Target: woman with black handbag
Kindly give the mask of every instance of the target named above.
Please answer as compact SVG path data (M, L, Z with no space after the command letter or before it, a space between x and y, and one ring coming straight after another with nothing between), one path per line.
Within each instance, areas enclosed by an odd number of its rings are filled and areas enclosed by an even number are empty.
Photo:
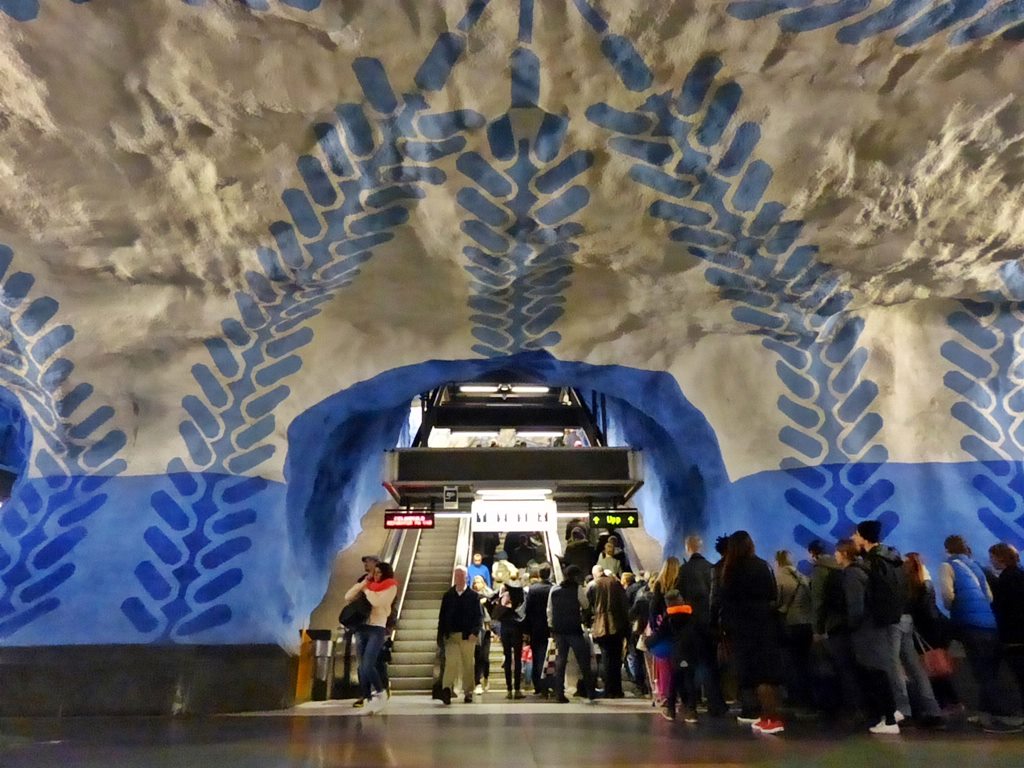
M368 708L371 713L381 710L386 702L384 684L378 668L379 658L387 638L387 624L397 593L397 584L391 564L381 561L374 568L370 577L353 585L345 595L347 603L342 615L352 606L356 606L363 601L371 607L365 621L355 629L356 646L359 657L358 676L362 701L368 701Z

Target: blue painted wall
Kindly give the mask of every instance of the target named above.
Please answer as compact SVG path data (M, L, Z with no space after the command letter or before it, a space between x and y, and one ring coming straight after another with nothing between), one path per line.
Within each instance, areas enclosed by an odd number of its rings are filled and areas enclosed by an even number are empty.
M38 293L30 265L16 267L14 251L0 244L0 463L24 475L0 513L0 643L19 645L81 643L295 643L296 631L323 593L332 556L356 536L360 515L384 495L379 483L383 451L405 440L409 400L439 383L509 371L517 378L602 392L608 397L613 438L644 451L648 481L639 497L649 529L675 554L687 532L713 536L741 527L752 531L762 552L846 535L860 519L879 518L898 546L922 550L933 564L946 533L964 533L980 552L997 538L1024 544L1024 396L1020 388L1024 279L1017 263L1003 269L1004 290L963 303L947 320L953 339L935 355L936 371L957 401L950 414L960 446L974 462L903 464L889 462L876 384L864 374L870 354L843 280L770 192L773 168L757 155L763 125L741 117L745 84L730 75L728 56L695 52L667 85L591 0L566 0L566 13L587 30L623 90L611 103L598 102L576 115L542 97L545 64L533 40L544 9L530 0L517 0L509 63L498 79L508 97L495 114L430 105L469 51L470 36L492 0L466 0L464 13L427 51L411 83L393 86L383 60L363 55L351 63L361 97L335 106L333 119L311 126L311 152L294 160L302 185L281 192L282 218L272 223L232 314L206 343L206 359L178 375L193 388L180 398L179 453L161 475L125 476L125 436L110 405L93 405L94 389L67 354L76 332L55 297ZM778 469L729 482L713 428L666 373L561 361L553 356L591 197L588 176L605 148L652 202L634 215L637 227L660 227L672 257L696 257L739 328L762 339L783 394L776 403L785 455ZM381 374L313 405L289 425L283 484L260 476L281 451L277 410L289 397L314 337L310 322L326 304L354 286L376 247L392 240L430 188L447 184L460 209L461 231L473 241L463 249L473 360L431 361ZM996 36L1010 42L1024 38L1024 3L993 0L956 1L773 0L728 3L733 23L776 24L787 33L829 32L844 46L887 35L898 48L941 41L954 46ZM1 22L29 22L69 0L0 0ZM316 13L322 0L242 0L253 12L281 8ZM597 145L570 149L569 131L585 122ZM513 117L526 114L537 128L517 134ZM200 12L214 12L218 4L182 0Z

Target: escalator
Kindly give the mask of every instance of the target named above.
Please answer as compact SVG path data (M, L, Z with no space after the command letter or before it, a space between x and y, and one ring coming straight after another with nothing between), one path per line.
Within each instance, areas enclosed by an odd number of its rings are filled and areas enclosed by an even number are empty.
M504 653L500 638L492 638L489 657L490 664L489 683L489 691L499 691L505 689L503 674ZM560 583L562 575L561 568L550 538L546 532L541 532L541 546L537 549L537 562L548 562L552 568L552 582L556 584ZM529 587L529 568L519 569L519 577L525 589ZM504 549L509 536L518 536L514 533L505 533L499 549ZM529 677L524 672L523 681L523 689L531 689Z
M460 526L458 519L437 519L435 528L421 532L397 626L394 636L392 658L389 668L392 692L397 693L429 693L432 687L439 608L443 594L451 586Z

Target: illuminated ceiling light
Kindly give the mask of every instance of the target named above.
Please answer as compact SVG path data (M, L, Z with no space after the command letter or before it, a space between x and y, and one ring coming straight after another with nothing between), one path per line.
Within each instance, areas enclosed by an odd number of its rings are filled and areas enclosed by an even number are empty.
M511 392L518 394L545 394L549 392L550 388L545 386L529 385L515 385L511 387Z
M476 490L476 494L482 499L497 500L505 499L512 500L543 500L553 492L548 488L484 488Z
M471 394L490 394L498 392L498 386L492 385L460 385L458 388L460 393Z
M533 438L537 439L546 438L555 438L564 437L564 433L561 431L541 431L521 430L517 430L517 435L526 438Z

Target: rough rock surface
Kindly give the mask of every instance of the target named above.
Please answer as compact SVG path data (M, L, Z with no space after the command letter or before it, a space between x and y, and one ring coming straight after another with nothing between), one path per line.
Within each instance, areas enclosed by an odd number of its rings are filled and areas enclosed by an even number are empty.
M900 544L938 556L942 535L958 528L978 537L1023 542L1021 333L1024 328L1024 14L1019 3L610 1L340 2L312 0L0 0L0 222L3 349L0 372L8 439L3 464L22 476L0 522L0 641L17 644L124 641L228 642L231 637L288 644L323 591L332 554L356 535L360 516L379 495L379 451L401 439L400 413L414 394L450 377L484 375L505 359L526 378L598 388L616 398L616 435L650 453L643 506L649 528L673 551L681 533L749 527L769 546L799 549L814 537L836 538L860 518L879 517ZM102 621L74 625L89 593L102 605Z

